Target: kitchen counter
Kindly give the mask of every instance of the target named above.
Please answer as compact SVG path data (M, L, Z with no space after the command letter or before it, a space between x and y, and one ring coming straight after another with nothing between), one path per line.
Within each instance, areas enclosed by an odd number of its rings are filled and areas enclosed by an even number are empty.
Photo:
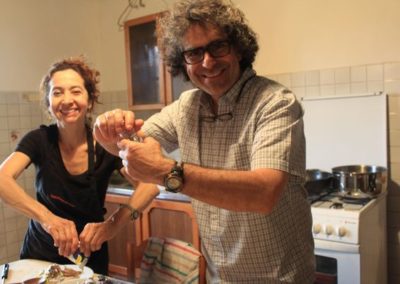
M159 195L157 195L156 199L163 200L168 200L184 202L191 202L191 198L186 195L179 193L174 193L166 191L164 187L160 186L157 187L161 190L160 191ZM107 192L107 194L112 194L116 195L129 196L134 192L134 190L130 184L126 183L121 183L123 184L109 184Z

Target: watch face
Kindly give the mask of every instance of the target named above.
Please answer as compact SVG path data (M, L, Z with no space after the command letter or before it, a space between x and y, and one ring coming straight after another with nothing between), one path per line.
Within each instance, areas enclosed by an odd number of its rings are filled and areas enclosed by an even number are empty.
M140 211L134 210L131 215L132 220L133 219L137 219L138 218L140 214L139 212Z
M167 188L174 190L178 189L181 185L181 179L177 177L170 177L169 179L168 177L167 184Z
M165 177L164 182L165 188L167 191L176 193L181 191L182 189L184 180L183 175L183 169L178 162L175 162L175 166L172 168L170 173Z

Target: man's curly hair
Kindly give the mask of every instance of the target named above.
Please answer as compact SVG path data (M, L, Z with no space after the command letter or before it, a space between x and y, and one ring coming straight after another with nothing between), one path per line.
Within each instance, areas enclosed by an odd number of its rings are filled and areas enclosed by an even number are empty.
M59 71L63 71L69 69L76 71L83 79L85 88L88 93L89 98L89 102L92 106L91 112L92 111L95 103L99 103L98 99L100 94L98 87L100 72L94 68L90 68L83 56L74 57L63 59L52 64L46 75L43 78L40 85L40 90L42 94L43 102L45 107L48 108L50 104L49 97L50 88L49 84L54 74Z
M240 68L243 70L248 67L252 67L258 48L257 38L255 32L249 27L242 11L235 7L231 1L227 0L182 0L174 4L172 10L162 15L158 20L157 36L158 40L158 47L164 62L173 76L183 74L185 79L190 80L184 67L184 61L181 54L183 50L183 38L186 32L191 25L198 24L203 26L210 25L219 29L226 34L227 38L239 55L241 55Z

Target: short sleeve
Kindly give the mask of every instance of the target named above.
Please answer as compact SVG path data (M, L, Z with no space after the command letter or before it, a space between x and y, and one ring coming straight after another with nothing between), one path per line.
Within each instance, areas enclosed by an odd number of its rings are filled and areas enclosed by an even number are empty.
M42 129L36 129L31 131L24 135L18 143L15 150L17 152L21 152L25 154L30 158L33 163L39 163L41 158L41 151L43 144L43 139L41 139L41 133Z
M174 103L163 108L161 112L155 114L145 121L145 123L142 129L146 135L155 138L168 153L176 149L178 143L177 138L176 127L174 123L177 119L178 113L178 101L175 101Z
M305 157L304 158L305 141L303 129L303 111L301 106L292 93L286 90L276 92L273 98L265 107L266 111L262 112L259 119L252 149L252 168L256 168L269 167L285 171L295 175L302 175L302 169L304 165Z

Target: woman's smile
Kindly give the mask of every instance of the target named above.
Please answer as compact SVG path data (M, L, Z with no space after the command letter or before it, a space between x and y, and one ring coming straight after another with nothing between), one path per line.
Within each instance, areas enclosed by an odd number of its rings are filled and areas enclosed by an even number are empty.
M50 82L50 89L49 110L53 117L60 123L74 122L84 120L89 108L89 97L85 87L83 78L75 71L71 69L55 72Z

